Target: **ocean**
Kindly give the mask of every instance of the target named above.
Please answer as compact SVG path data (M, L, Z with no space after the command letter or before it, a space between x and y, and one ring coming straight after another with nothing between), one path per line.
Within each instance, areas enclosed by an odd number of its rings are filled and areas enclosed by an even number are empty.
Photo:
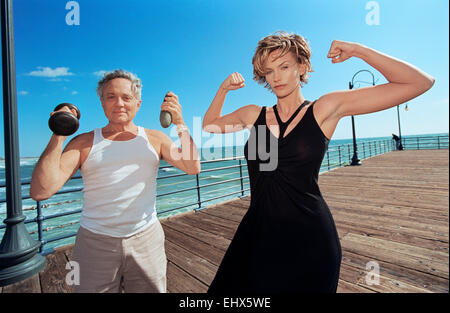
M195 175L186 175L167 178L165 177L184 173L176 168L171 167L163 160L160 164L158 175L157 194L157 210L159 219L198 208L198 193L196 188L178 193L165 195L164 194L195 187L197 183ZM241 180L227 181L241 177L239 167L232 167L239 165L239 160L228 160L202 164L202 171L199 175L199 185L221 183L201 188L200 193L201 206L203 207L240 196ZM73 210L82 209L83 205L82 191L55 195L49 199L41 202L43 216L48 216ZM77 213L43 221L44 239L46 240L77 231L81 213ZM340 139L329 142L329 161L326 155L320 172L328 170L329 166L336 167L343 163L348 163L353 151L345 145L352 145L352 139ZM211 151L201 149L202 161L244 155L244 146L235 146L233 147L224 147L212 157ZM20 160L20 176L22 180L30 179L38 157L27 157ZM363 142L371 142L384 139L387 143L383 149L392 150L394 145L391 137L379 137L377 138L365 138L358 139L359 158L363 159L364 152L360 147ZM23 212L27 219L35 218L37 213L35 200L25 199L22 203ZM83 188L82 179L74 179L69 181L63 186L62 191L74 188ZM45 249L73 243L75 237L71 237L46 244ZM37 223L27 223L27 228L33 238L37 240ZM0 185L5 183L5 160L0 159ZM6 217L6 203L2 201L0 205L0 220L3 221ZM29 196L29 185L22 185L22 196ZM6 200L5 188L0 188L0 200ZM423 136L449 135L443 134L404 136L402 138L412 138ZM250 188L248 178L243 178L244 189ZM249 176L245 165L242 169L243 177ZM171 209L186 205L186 207L171 211ZM3 237L4 229L0 229L0 237ZM214 168L223 168L218 170L208 171ZM246 164L246 160L242 159L242 164ZM232 194L224 197L220 197L226 194ZM338 151L337 146L342 146ZM245 195L250 193L246 190ZM383 153L380 150L377 154ZM213 198L217 199L206 201ZM370 154L374 154L373 150Z

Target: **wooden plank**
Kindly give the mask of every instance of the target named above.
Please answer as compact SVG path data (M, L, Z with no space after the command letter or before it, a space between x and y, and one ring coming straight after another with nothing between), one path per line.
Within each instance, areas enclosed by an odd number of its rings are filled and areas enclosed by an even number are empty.
M36 274L29 278L16 283L5 286L3 288L2 292L5 293L41 293L41 288L39 278L39 274Z
M341 246L346 250L358 254L364 255L373 258L378 258L388 262L397 264L409 268L421 271L448 279L448 260L446 261L435 260L425 255L416 255L415 251L420 248L404 245L387 241L374 238L361 238L365 236L348 233L345 237L341 239ZM414 252L403 252L408 250L408 246ZM396 249L401 247L402 252L397 251ZM434 252L429 251L430 254Z
M237 207L235 207L231 204L226 204L219 207L209 208L207 210L203 210L202 213L219 217L223 219L230 220L234 222L240 223L243 217L246 212L247 211Z
M421 180L407 180L405 179L401 180L393 178L388 179L385 177L365 177L362 180L361 177L333 175L324 175L320 177L320 186L342 186L342 182L345 181L345 185L349 186L370 187L376 186L408 192L426 191L428 193L447 196L449 188L447 184L440 181L432 182ZM420 176L415 179L421 178Z
M66 275L71 271L66 269L66 265L69 260L67 259L64 248L60 250L56 250L53 254L46 255L47 260L47 264L44 270L40 273L40 277L42 288L42 293L69 293L73 292L73 287L66 283Z
M355 285L357 284L361 277L366 275L365 269L355 268L352 264L344 263L346 262L341 262L340 272L339 279Z
M208 286L201 282L185 271L176 265L169 261L167 265L167 291L170 293L203 293L207 291Z
M375 293L375 291L365 288L365 287L349 283L349 282L343 280L339 280L337 291L337 293Z
M201 229L223 237L229 239L233 238L235 232L235 228L231 228L228 226L219 225L211 222L207 220L200 218L204 215L197 214L194 216L183 216L182 221L192 227Z
M348 217L343 214L337 214L335 211L333 214L333 218L336 224L352 225L357 228L360 226L362 227L373 228L375 227L376 229L394 233L402 233L402 234L414 237L419 237L431 240L439 240L443 241L447 243L449 242L448 234L435 232L433 230L429 231L420 230L410 227L396 225L392 225L393 223L391 219L391 223L377 223L363 218L362 216L360 220L356 220Z
M366 204L386 205L384 204L395 205L396 203L400 203L406 207L419 208L435 210L439 210L448 206L448 200L447 202L441 197L433 197L422 196L421 198L413 197L408 197L397 194L393 196L390 192L372 192L362 189L357 189L353 188L346 190L342 190L345 188L331 188L327 187L323 188L321 186L321 191L327 201L327 195L331 194L339 199L349 201L357 201L363 204L368 203ZM329 195L329 199L333 199Z
M204 230L199 228L195 228L190 225L183 222L183 219L174 219L162 222L163 227L166 232L166 228L170 228L178 231L202 241L223 251L227 249L229 245L231 240L223 237Z
M361 202L354 199L346 199L336 196L327 194L323 196L328 204L337 210L347 210L365 214L372 214L384 216L397 216L407 220L417 220L417 216L421 216L421 220L428 221L438 224L448 226L449 216L448 211L445 210L445 206L434 209L423 209L409 206L405 206L400 203L395 204L379 203L372 203L369 201Z
M428 260L432 260L448 264L449 254L441 252L423 248L412 245L409 245L392 241L389 241L372 237L364 236L359 235L350 233L343 238L343 240L347 240L363 244L370 245L375 248L383 248L390 249L394 250L399 253L423 258Z
M224 255L224 251L216 248L208 244L188 235L186 235L174 229L166 228L165 234L165 238L174 244L180 246L203 259L204 259L218 266L220 263Z
M389 278L379 275L378 278L379 281L376 283L368 284L365 277L360 280L357 285L377 292L388 293L433 293L426 289L416 287L400 281L395 279Z
M366 276L368 272L366 268L368 262L373 261L378 262L381 275L401 281L419 288L428 290L440 293L449 291L448 279L443 278L420 271L404 267L394 263L390 263L380 259L380 256L373 258L343 250L342 257L342 266L348 265L347 266L348 271L355 271L358 273L347 274L347 277L354 277L355 275L359 275L359 279ZM357 283L354 280L348 282Z
M381 226L372 225L366 226L367 225L358 224L358 222L348 222L341 221L337 222L337 228L340 239L348 233L352 233L396 242L414 245L420 247L446 253L449 253L449 247L448 243L439 240L433 239L429 239L393 231Z
M72 260L72 255L74 244L70 244L72 245L63 246L59 248L56 248L55 251L61 251L66 255L66 259L68 260Z
M237 229L238 226L240 222L222 218L220 217L208 214L203 211L198 211L197 214L196 219L199 220L209 223L212 223L220 226L227 227L234 230Z
M444 238L448 238L448 225L443 225L441 224L423 221L419 221L414 219L404 218L398 218L393 220L394 216L390 216L375 214L371 214L368 212L353 210L341 209L334 207L333 216L338 216L349 220L358 221L362 221L375 224L374 225L392 224L394 227L405 228L410 228L419 231L425 232L429 232L436 237Z
M166 239L165 245L167 258L173 263L183 270L187 272L194 277L204 284L209 286L213 279L216 273L218 266L215 265L185 249L167 240Z

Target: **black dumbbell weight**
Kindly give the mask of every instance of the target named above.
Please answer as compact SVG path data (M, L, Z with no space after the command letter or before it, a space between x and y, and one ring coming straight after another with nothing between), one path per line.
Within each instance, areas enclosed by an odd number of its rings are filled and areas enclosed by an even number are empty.
M68 103L62 103L55 107L54 112L60 109L66 105L69 109L73 109L77 112L77 116L71 113L65 111L55 112L49 119L49 126L53 133L57 135L65 136L69 136L73 134L78 130L79 126L79 120L81 116L79 109L75 105Z

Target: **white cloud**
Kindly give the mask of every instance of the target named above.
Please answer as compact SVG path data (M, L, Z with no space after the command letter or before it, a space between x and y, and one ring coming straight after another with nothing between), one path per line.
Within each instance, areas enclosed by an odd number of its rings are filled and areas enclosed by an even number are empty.
M72 91L72 93L70 94L75 95L79 93L76 91Z
M99 77L103 77L105 73L109 72L108 71L102 70L98 71L97 71L93 73L94 75Z
M67 82L71 80L63 78L62 78L52 78L48 79L48 81L55 82L59 82L63 81Z
M30 93L27 91L19 91L19 93L17 94L22 95L27 95Z
M29 76L46 77L51 77L53 78L63 76L70 76L74 75L73 73L69 72L69 68L67 67L57 67L53 69L49 67L40 67L40 66L36 68L39 70L32 71L28 74Z

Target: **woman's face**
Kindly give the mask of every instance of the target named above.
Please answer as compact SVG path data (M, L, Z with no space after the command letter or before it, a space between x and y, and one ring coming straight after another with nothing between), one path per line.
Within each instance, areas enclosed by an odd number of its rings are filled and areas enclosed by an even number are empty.
M269 54L264 66L265 70L265 79L278 98L284 97L290 94L300 86L300 76L304 74L305 70L305 65L299 64L292 52L289 52L280 57L279 56L280 50L276 50Z

